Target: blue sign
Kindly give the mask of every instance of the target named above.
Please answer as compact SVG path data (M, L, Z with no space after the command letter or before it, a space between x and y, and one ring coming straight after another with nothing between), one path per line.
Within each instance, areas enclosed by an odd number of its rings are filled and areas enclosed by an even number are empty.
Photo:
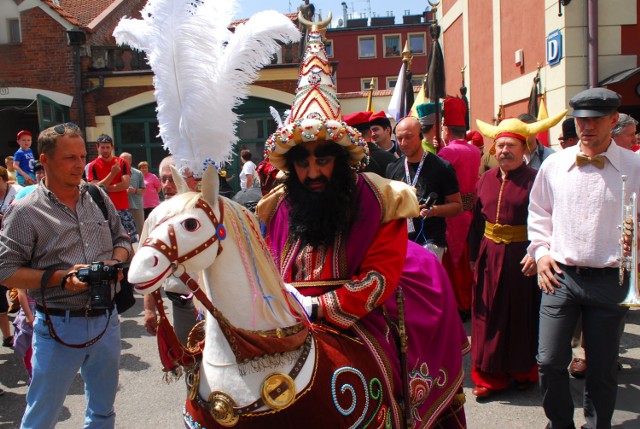
M547 48L546 57L548 65L554 65L559 63L562 57L562 35L560 30L555 30L548 35L547 40Z

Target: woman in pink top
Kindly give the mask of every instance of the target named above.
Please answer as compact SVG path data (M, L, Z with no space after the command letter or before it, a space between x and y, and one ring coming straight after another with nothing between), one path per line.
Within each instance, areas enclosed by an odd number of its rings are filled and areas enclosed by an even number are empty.
M144 218L146 219L149 214L154 208L160 204L159 193L161 189L161 182L157 176L149 172L149 165L146 161L142 161L138 164L138 168L143 174L145 185L145 191L143 195Z

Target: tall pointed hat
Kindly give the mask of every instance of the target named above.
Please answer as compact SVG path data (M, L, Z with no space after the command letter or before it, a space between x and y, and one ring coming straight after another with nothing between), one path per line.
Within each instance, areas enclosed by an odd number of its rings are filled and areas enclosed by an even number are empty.
M281 170L287 170L285 156L292 147L301 143L331 141L343 146L349 152L349 163L356 168L360 168L368 163L368 148L360 133L343 121L341 106L338 100L331 65L327 57L324 42L325 27L331 22L332 15L320 22L309 22L299 12L298 19L309 28L305 54L300 66L299 79L289 118L266 142L265 151L272 165Z

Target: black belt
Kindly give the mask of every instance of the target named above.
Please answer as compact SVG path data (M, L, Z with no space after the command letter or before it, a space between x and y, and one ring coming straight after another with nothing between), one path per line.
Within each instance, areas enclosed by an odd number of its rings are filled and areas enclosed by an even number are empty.
M577 274L586 277L617 275L619 272L619 268L610 267L598 268L576 266L572 266L563 264L558 262L558 265L564 270L575 272Z
M68 312L69 317L97 317L110 314L113 310L113 308L107 309L89 309L69 310L52 308L48 308L46 312L44 307L40 305L36 305L36 310L42 313L47 313L52 316L57 316L66 317Z

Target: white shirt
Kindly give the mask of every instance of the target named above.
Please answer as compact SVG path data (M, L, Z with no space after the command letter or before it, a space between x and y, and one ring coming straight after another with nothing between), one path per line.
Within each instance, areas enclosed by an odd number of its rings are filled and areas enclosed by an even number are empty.
M246 162L245 162L239 175L240 181L240 185L243 190L247 188L246 180L246 176L250 174L254 180L256 176L256 163L255 165L252 161L248 161Z
M528 224L528 237L531 242L527 252L538 261L542 256L549 255L555 260L566 265L598 268L619 266L617 259L620 255L620 231L617 227L621 224L622 196L622 175L627 175L626 191L627 201L633 192L640 196L640 159L612 142L602 156L606 156L605 167L600 169L590 163L578 168L576 164L576 156L580 151L580 144L567 148L552 155L542 164L532 188L530 198Z
M17 192L22 189L22 186L15 184L11 184L5 183L5 195L0 201L0 214L3 214L14 199Z

